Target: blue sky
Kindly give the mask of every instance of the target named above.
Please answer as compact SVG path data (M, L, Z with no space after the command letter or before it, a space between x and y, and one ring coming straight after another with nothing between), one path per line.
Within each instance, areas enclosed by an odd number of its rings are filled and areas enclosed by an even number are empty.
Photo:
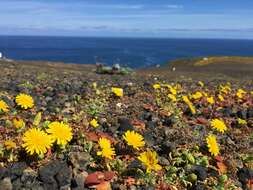
M113 36L118 37L122 36L137 37L170 37L203 38L253 38L253 0L154 0L59 0L0 0L0 34L7 35L49 35L72 36Z

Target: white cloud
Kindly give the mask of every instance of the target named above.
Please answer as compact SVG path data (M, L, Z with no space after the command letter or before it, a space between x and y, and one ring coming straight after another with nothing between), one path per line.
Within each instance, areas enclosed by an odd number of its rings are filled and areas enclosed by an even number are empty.
M172 9L182 9L183 7L183 5L170 4L165 6L167 7L165 8Z

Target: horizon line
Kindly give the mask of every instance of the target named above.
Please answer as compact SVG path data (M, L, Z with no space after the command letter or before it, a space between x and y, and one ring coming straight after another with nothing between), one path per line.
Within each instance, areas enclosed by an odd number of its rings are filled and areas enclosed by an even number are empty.
M81 36L77 35L40 35L32 34L27 35L23 34L19 35L20 34L0 34L0 37L57 37L76 38L118 38L137 39L176 39L195 40L246 40L250 41L253 40L253 38L233 38L215 37L176 37L172 37L160 36L162 37L156 36L101 36L85 35Z

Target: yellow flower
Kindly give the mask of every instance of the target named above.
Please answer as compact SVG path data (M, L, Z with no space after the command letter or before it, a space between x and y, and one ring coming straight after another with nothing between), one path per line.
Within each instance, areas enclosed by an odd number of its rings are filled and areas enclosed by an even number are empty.
M112 87L112 89L111 89L114 94L119 97L122 97L123 95L123 89L122 88Z
M247 92L242 89L238 89L237 93L236 94L239 99L243 98L244 94L247 94L245 93Z
M222 103L224 100L224 99L222 95L220 94L219 93L218 98Z
M202 92L203 96L207 97L209 95L205 92Z
M22 119L17 118L13 119L13 126L17 129L21 129L25 127L25 123L23 119Z
M211 126L218 131L222 133L227 130L227 127L223 120L219 119L212 119L211 122Z
M226 94L231 91L230 85L228 84L224 86L222 85L220 85L220 92L224 94Z
M161 85L159 84L154 84L153 87L155 89L160 89L161 87Z
M55 140L58 145L66 145L72 138L72 129L66 124L62 122L54 121L56 122L51 122L48 126L47 133L49 133L53 140L53 142L55 142Z
M168 94L168 97L171 101L176 102L177 100L176 96L172 94Z
M247 125L247 121L243 119L239 118L238 117L237 121L239 125Z
M113 147L111 147L111 144L109 140L105 138L100 138L98 144L99 142L99 145L101 149L101 151L99 151L98 150L97 155L101 156L105 158L112 159L112 156L115 156L115 151Z
M201 92L198 91L192 95L192 98L196 100L201 98L203 96Z
M146 167L146 172L149 173L153 170L158 171L156 170L161 170L162 168L158 163L157 153L155 151L147 150L147 151L140 154L140 156L138 156L138 158Z
M95 90L97 88L97 84L98 83L94 82L93 81L92 86Z
M196 109L195 108L187 96L183 96L182 98L183 100L188 106L192 113L193 114L197 113L196 112Z
M204 83L202 81L198 81L198 85L202 87L204 87Z
M52 138L44 132L39 129L33 128L25 132L22 139L24 143L23 142L22 148L23 146L28 154L32 155L35 153L39 155L46 153L49 148L51 147L52 143Z
M171 86L170 85L169 91L170 89L171 94L176 95L177 94L177 90Z
M212 105L216 102L215 101L213 97L211 96L209 97L207 97L207 102Z
M32 97L29 95L20 93L20 94L16 96L16 101L17 105L24 109L32 108L34 106L34 102Z
M2 100L0 100L0 113L1 111L4 112L8 112L9 110L9 106Z
M99 125L96 119L92 119L90 122L90 125L95 128L97 128Z
M123 138L127 143L128 145L133 147L134 149L138 149L137 150L145 145L145 142L143 136L138 133L134 131L129 131L128 129L128 131L124 133Z
M4 143L4 145L7 150L11 150L16 148L16 143L10 140L6 140Z
M211 154L211 155L216 156L219 154L219 146L217 142L216 137L213 135L209 135L206 139L207 146L209 151Z

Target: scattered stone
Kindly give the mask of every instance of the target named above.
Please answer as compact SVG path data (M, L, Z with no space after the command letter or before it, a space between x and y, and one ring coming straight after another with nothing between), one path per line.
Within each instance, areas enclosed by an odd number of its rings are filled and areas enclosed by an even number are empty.
M105 181L110 181L114 176L115 175L114 172L95 172L90 174L86 177L85 181L85 185L88 186L97 185Z
M30 168L28 168L23 171L23 175L21 177L21 182L27 187L31 187L36 181L37 176L37 172L36 172Z
M12 190L13 188L11 181L12 180L8 177L9 178L4 178L4 179L0 181L0 188L3 190Z
M159 163L163 166L170 166L171 165L169 161L169 160L162 156L160 156L159 159Z
M88 175L88 173L84 171L76 175L75 176L71 182L71 186L73 190L83 190L84 188L84 184L86 179Z
M67 164L63 164L61 170L57 173L56 178L58 185L61 187L68 185L70 185L72 176L71 172L72 174L72 172L70 168L70 167L67 166Z
M194 165L191 169L191 172L195 173L197 176L199 180L204 181L207 177L207 168L203 166L198 165Z
M9 174L9 170L7 168L1 167L0 168L0 180L8 176Z
M50 190L52 189L53 190L58 188L58 186L57 182L55 178L56 174L61 171L62 168L66 167L66 163L55 160L50 162L46 165L41 167L39 170L39 177L43 183L44 188Z
M119 131L124 132L128 131L129 130L134 130L134 128L129 119L125 118L121 118L118 120L119 126Z
M14 163L10 168L10 175L12 180L16 179L17 178L22 176L23 172L27 166L25 162L16 162L18 163Z
M89 153L83 152L70 152L69 155L69 159L74 168L79 169L77 170L82 170L82 171L86 170L88 163L89 165L90 159L91 157Z
M172 142L168 141L165 141L160 147L160 151L159 152L160 154L169 155L169 153L174 151L176 148L176 144Z
M247 184L247 183L249 180L253 180L253 170L248 168L242 168L238 170L237 175L239 179L239 180L242 184L245 189Z

